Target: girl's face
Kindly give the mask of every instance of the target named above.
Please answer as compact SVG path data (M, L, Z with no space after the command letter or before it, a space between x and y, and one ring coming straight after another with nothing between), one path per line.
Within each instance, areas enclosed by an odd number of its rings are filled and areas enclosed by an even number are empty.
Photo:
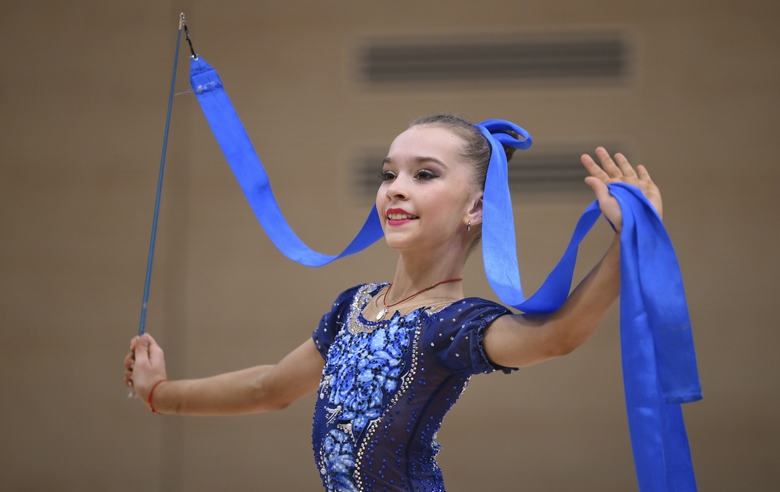
M376 204L387 242L392 248L400 250L425 248L433 251L445 247L462 247L466 244L467 224L470 220L473 227L481 223L481 200L482 192L474 182L473 167L460 156L463 139L444 127L433 125L419 125L410 128L398 136L392 143L382 168L383 182L377 193Z

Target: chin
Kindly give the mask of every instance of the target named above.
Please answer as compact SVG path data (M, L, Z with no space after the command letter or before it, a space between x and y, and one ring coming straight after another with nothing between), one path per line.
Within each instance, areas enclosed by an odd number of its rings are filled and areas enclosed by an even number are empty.
M393 249L398 251L415 247L417 242L408 234L398 231L394 231L389 233L385 232L385 240L388 246Z
M387 245L391 248L397 250L403 249L409 246L409 241L397 236L394 237L385 235L385 240Z

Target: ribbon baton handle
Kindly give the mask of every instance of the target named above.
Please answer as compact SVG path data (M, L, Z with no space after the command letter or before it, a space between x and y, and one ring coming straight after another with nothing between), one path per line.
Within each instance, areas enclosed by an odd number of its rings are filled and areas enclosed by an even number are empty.
M186 22L184 12L179 15L179 24L173 66L164 136L158 181L152 228L146 274L139 328L138 335L140 336L144 334L152 271L160 205L168 140L172 110L178 59L182 28L186 29ZM189 42L189 33L187 37Z

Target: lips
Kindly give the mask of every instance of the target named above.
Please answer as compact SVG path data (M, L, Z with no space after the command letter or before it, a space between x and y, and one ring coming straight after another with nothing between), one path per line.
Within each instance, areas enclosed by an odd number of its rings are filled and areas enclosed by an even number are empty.
M410 222L411 220L415 220L419 218L419 217L406 211L402 209L397 208L393 208L386 211L386 216L388 225L395 226L401 225Z

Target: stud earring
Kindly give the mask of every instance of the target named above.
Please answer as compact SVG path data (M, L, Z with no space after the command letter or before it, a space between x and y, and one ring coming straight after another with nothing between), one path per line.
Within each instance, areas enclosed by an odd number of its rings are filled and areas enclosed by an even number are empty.
M467 232L470 232L471 228L471 224L470 221L468 221L467 226Z

